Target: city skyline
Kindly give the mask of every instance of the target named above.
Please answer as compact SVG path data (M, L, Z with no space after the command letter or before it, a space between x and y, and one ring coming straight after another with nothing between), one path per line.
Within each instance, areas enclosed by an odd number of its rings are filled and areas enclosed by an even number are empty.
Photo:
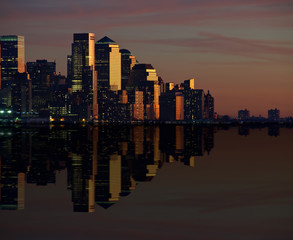
M212 95L216 98L215 111L223 115L237 116L237 110L246 108L250 110L251 115L267 116L267 110L276 108L280 109L281 117L293 116L292 49L292 15L293 7L291 1L226 1L221 3L214 1L184 1L134 2L130 0L125 2L112 1L102 2L87 1L82 3L76 1L50 2L43 4L39 4L35 1L24 2L16 1L12 3L4 2L0 10L0 21L4 23L0 25L1 35L24 35L26 48L26 61L34 61L40 59L56 60L57 66L57 71L66 74L67 55L71 53L72 33L81 32L94 32L97 39L106 35L115 40L121 48L129 49L140 62L152 64L164 81L179 83L186 79L195 78L196 88L210 90Z

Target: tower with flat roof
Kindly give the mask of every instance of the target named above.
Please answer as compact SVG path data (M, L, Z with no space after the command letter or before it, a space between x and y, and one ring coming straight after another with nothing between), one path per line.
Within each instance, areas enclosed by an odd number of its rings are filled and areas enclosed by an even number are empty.
M12 81L14 77L17 73L21 73L25 72L25 51L24 38L23 36L13 35L8 35L6 36L1 36L0 38L1 52L1 89L11 86Z
M72 50L72 92L83 91L86 86L87 88L89 72L95 70L95 50L94 46L95 42L95 37L94 33L75 33L73 37Z

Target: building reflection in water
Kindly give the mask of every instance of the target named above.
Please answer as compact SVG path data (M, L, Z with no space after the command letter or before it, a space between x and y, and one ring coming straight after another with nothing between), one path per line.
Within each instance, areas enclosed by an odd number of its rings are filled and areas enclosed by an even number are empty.
M195 167L197 158L211 152L214 146L214 135L217 130L214 126L206 127L200 127L193 125L130 126L114 126L104 125L96 127L67 128L63 127L39 128L0 128L0 208L4 210L11 210L24 209L25 203L25 183L44 186L49 184L56 183L56 172L67 169L67 188L72 191L73 212L94 212L95 206L98 205L104 208L108 208L133 191L139 182L152 180L164 163L181 162L188 166ZM272 136L278 136L280 127L272 127L268 129L268 134ZM238 129L239 135L249 135L249 127L245 126Z

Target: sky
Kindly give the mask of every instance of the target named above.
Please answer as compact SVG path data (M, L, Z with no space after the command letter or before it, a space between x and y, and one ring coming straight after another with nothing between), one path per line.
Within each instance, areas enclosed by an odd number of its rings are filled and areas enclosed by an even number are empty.
M94 32L97 40L105 36L109 37L118 43L120 47L130 50L140 63L148 63L152 64L164 81L179 83L193 77L196 81L196 88L207 90L215 97L215 111L222 115L236 116L238 110L246 108L250 111L251 115L267 117L267 110L273 108L280 108L281 117L293 116L293 1L287 0L171 0L81 0L52 0L48 1L34 0L0 0L0 35L21 35L25 36L26 61L34 61L38 59L45 59L57 62L57 71L66 76L66 56L71 54L71 45L74 33Z

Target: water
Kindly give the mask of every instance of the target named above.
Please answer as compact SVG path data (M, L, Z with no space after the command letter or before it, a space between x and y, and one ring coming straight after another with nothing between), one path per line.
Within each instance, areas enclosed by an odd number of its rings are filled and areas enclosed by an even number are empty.
M0 197L0 227L1 239L279 239L293 239L293 156L292 152L293 140L293 129L274 126L262 128L240 127L204 127L164 125L166 126L108 126L72 128L58 127L44 128L0 128L1 186Z

